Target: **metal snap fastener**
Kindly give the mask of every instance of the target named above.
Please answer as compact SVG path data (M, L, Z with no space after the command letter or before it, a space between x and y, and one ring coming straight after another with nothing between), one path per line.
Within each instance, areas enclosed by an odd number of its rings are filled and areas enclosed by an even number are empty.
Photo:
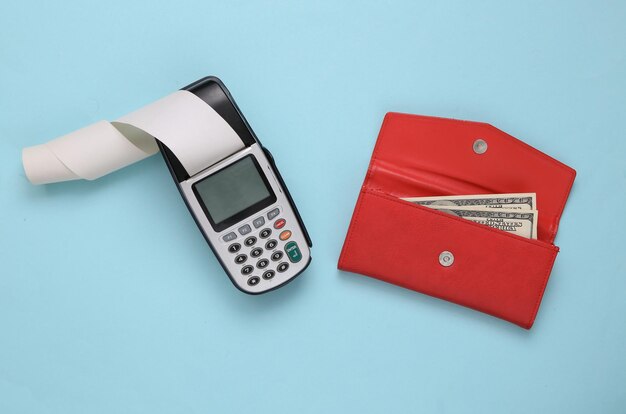
M488 145L486 141L482 139L478 139L474 141L473 145L473 149L476 154L483 154L487 151L488 147Z
M454 262L454 257L452 253L448 251L444 251L440 253L439 258L439 262L442 266L447 267L451 266Z

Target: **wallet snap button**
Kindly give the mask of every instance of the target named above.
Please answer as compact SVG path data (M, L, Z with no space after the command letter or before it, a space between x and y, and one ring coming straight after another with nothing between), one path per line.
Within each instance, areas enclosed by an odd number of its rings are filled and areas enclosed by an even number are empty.
M442 266L447 267L451 266L454 262L454 257L452 253L448 251L444 251L440 253L439 258L439 262Z
M473 149L476 154L483 154L487 151L488 147L488 145L486 141L482 139L476 139L473 144Z

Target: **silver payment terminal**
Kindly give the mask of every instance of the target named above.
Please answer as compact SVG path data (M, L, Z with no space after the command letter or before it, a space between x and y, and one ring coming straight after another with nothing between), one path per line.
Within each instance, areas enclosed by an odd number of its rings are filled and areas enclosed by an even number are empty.
M188 174L173 152L161 142L157 140L160 150L179 191L201 232L234 285L243 292L251 294L260 294L283 286L304 271L311 261L311 251L312 243L296 207L269 151L263 147L250 127L223 83L217 77L206 77L184 88L198 97L215 110L233 129L244 144L243 148L192 176Z

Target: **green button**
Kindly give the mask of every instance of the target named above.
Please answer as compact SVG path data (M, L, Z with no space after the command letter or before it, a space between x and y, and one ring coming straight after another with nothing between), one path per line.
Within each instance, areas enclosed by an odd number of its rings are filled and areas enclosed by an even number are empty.
M286 244L284 249L290 261L293 263L299 262L302 258L302 255L300 250L298 247L297 243L292 241Z

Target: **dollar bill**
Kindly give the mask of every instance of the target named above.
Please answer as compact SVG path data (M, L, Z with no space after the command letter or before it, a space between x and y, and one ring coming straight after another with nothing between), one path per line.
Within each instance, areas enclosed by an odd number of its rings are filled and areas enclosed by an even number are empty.
M449 208L437 207L436 210L460 217L481 224L485 225L530 239L537 239L537 228L538 210L522 210L483 208L484 209L470 208L459 208L451 207Z
M447 207L456 207L486 209L501 209L524 210L537 210L536 205L536 193L511 193L507 194L491 194L469 195L446 196L424 197L415 197L401 198L404 200L425 206L434 208Z

